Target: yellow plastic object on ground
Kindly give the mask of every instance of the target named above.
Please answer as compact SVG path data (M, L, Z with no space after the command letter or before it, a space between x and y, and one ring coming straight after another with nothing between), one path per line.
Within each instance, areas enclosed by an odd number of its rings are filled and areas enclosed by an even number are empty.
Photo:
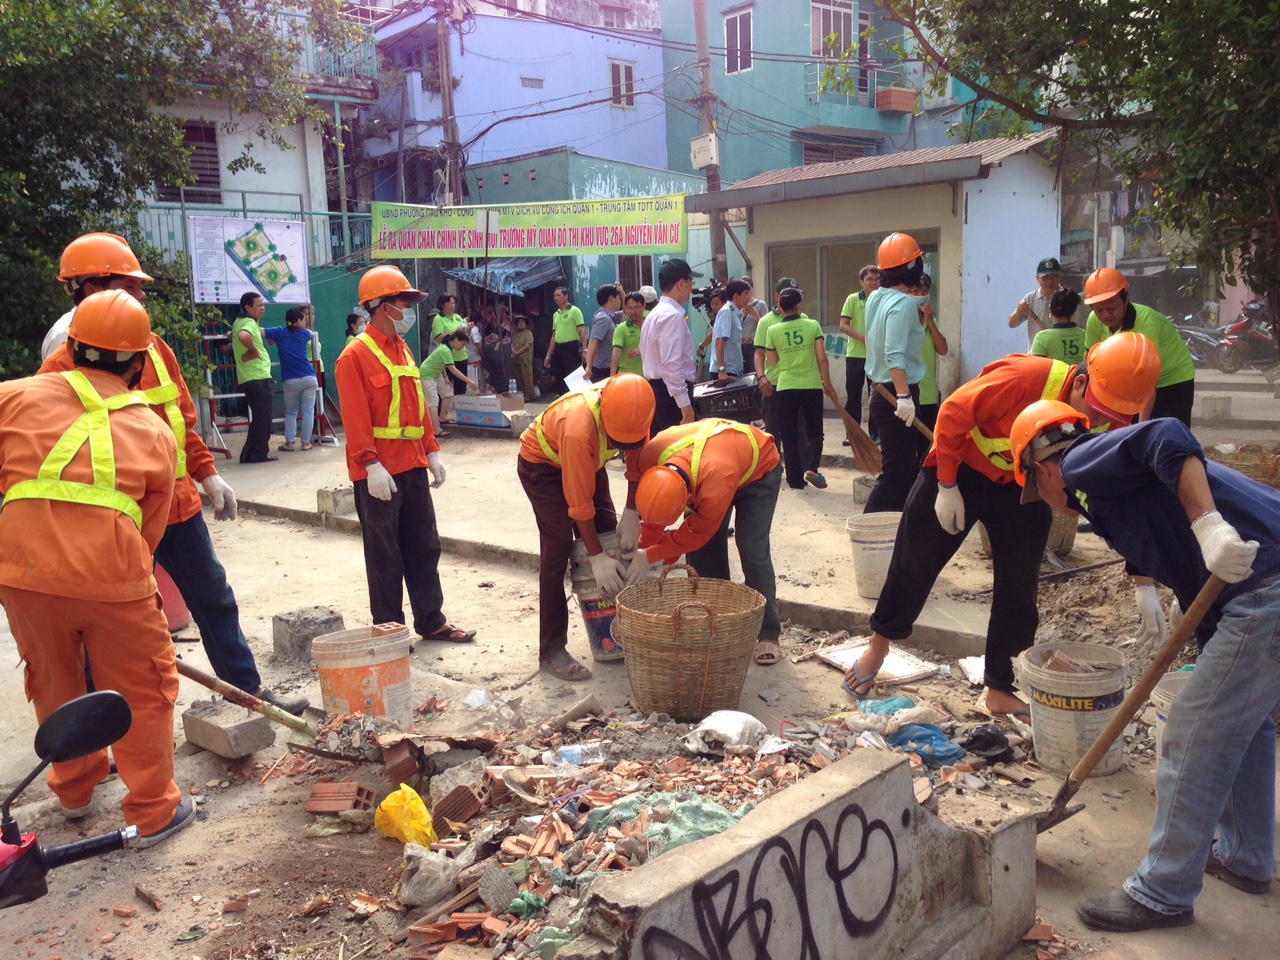
M391 794L380 804L375 813L374 826L385 836L399 840L404 843L415 843L427 848L438 840L430 813L420 795L410 786L401 783L400 788Z

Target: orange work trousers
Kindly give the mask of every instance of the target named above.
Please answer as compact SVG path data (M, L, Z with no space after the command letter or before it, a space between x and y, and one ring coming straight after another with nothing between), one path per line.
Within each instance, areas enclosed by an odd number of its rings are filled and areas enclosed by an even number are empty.
M84 672L86 652L92 664L95 687L122 693L132 709L132 724L128 733L112 747L119 775L129 791L122 805L126 823L137 827L142 836L159 831L169 824L182 795L174 780L174 708L179 688L173 643L157 596L125 602L90 601L0 586L0 597L25 668L26 695L41 722L61 704L87 693ZM89 805L97 785L109 775L109 759L105 750L75 761L51 765L48 784L67 809Z

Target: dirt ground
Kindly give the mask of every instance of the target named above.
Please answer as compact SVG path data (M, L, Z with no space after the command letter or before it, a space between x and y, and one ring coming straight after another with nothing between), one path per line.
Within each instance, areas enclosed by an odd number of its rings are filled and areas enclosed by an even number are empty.
M50 895L32 904L5 911L3 929L12 956L79 958L275 958L383 956L398 919L384 910L360 922L346 905L358 892L386 897L398 876L401 845L372 833L304 840L306 797L317 776L350 776L351 770L331 761L303 763L287 757L271 777L263 778L285 751L283 733L273 747L235 765L185 745L178 726L179 786L203 797L201 820L154 850L127 852L63 868L50 876ZM1257 960L1274 957L1280 894L1250 898L1210 879L1197 907L1202 921L1178 934L1104 937L1081 928L1070 909L1076 898L1115 888L1141 857L1151 820L1154 764L1138 749L1120 774L1085 784L1086 812L1040 838L1037 891L1041 917L1067 938L1079 941L1081 956L1143 960L1210 956ZM433 674L488 689L515 702L526 720L538 720L560 713L581 696L596 693L605 711L630 712L624 664L595 664L593 682L574 685L536 674L536 577L526 570L444 556L447 613L455 623L480 630L475 644L420 643L412 656L416 696L431 688ZM271 658L271 615L324 602L342 612L349 627L367 622L367 604L359 537L248 515L232 523L209 524L238 596L244 627L270 687L319 699L318 683L307 666ZM813 658L797 664L786 658L777 668L751 668L741 704L776 732L783 721L815 720L849 707L836 671ZM1043 635L1066 639L1106 633L1120 644L1136 623L1128 582L1115 567L1045 590ZM122 784L113 780L98 790L102 812L78 828L63 822L42 780L31 787L17 816L48 845L119 827ZM0 673L0 783L12 785L35 763L30 745L35 725L16 670ZM943 703L962 723L984 720L969 709L980 693L958 678L922 682L914 695ZM679 729L637 736L617 733L613 751L645 759L672 752ZM784 636L784 653L798 656L831 638L792 624ZM1033 804L1045 803L1059 782L1048 775L1020 792ZM571 603L571 651L583 659L590 657L580 619ZM364 766L359 777L384 793L394 788L377 766ZM151 889L165 904L158 913L134 897L135 883ZM1077 563L1106 552L1096 538L1082 537ZM183 680L179 712L208 692ZM183 641L179 653L202 667L207 665L200 644ZM302 910L320 894L333 898L326 912L302 918ZM221 907L238 893L249 897L246 911L224 914ZM15 664L12 638L0 631L0 659Z

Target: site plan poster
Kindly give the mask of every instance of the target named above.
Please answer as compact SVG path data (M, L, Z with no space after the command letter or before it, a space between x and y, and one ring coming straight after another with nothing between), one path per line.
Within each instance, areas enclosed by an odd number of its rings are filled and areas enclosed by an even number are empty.
M251 291L261 294L268 303L303 304L310 302L308 278L305 224L299 221L278 221L189 216L187 220L188 247L191 257L195 303L237 304L243 294Z
M683 193L663 196L598 200L582 200L489 206L443 207L373 202L373 259L451 258L483 256L547 256L605 254L648 254L681 253L687 249L687 219Z

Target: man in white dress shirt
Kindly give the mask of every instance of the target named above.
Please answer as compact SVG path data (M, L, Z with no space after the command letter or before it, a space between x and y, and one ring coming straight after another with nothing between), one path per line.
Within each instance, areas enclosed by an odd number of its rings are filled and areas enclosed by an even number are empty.
M693 273L687 262L680 259L669 259L660 266L658 278L662 296L642 325L640 348L644 375L653 388L656 399L656 411L652 428L653 434L676 424L692 422L695 418L692 402L692 388L696 374L693 356L694 345L683 303L690 298L693 287Z

